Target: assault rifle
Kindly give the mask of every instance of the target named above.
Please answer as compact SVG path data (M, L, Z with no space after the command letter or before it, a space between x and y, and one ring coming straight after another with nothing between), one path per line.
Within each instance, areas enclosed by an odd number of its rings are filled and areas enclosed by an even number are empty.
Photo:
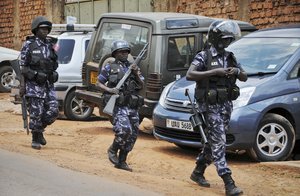
M115 94L110 97L110 98L103 110L103 112L111 116L112 116L114 108L116 101L119 96L120 95ZM131 73L132 71L132 69L128 69L122 79L120 80L115 88L119 90L122 86ZM149 43L146 43L145 45L133 63L134 64L138 65L140 62L142 58L147 50L148 49L146 49Z
M209 143L208 142L205 133L202 126L204 123L204 119L203 114L200 115L196 109L195 106L194 102L192 102L192 101L189 94L189 90L187 88L185 91L185 96L188 96L189 100L191 104L193 113L190 117L190 121L194 130L195 131L200 132L202 138L203 144Z
M16 76L16 79L18 79L20 83L19 88L19 95L22 99L21 105L22 113L23 124L24 130L25 128L28 136L29 134L28 120L27 109L27 102L25 94L24 95L25 89L25 79L21 72L20 66L19 64L19 60L17 59L15 60L10 61L12 67L15 72Z

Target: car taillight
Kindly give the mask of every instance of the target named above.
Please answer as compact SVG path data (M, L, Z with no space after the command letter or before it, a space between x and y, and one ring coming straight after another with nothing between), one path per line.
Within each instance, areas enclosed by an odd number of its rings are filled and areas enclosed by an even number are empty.
M148 75L148 79L146 85L146 98L154 100L158 100L160 96L162 89L162 75L158 73L151 73Z

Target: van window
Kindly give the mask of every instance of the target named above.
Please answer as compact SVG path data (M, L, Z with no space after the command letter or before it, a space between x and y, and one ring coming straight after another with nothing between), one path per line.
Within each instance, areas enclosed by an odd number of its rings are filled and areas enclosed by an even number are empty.
M116 23L103 23L101 30L98 35L99 35L96 39L96 43L93 55L93 61L97 63L98 63L101 58L106 55L111 53L111 43L115 40L126 40L129 44L131 48L131 56L136 57L144 46L148 41L149 33L149 29L145 27L128 24Z
M195 45L195 38L194 36L191 36L187 37L171 37L168 39L168 43L167 64L167 68L170 70L174 70L187 69L189 66L195 54L194 48L196 48Z
M58 63L61 64L67 64L71 61L73 53L75 42L75 40L71 39L58 39L57 45L58 49L57 51L58 59Z

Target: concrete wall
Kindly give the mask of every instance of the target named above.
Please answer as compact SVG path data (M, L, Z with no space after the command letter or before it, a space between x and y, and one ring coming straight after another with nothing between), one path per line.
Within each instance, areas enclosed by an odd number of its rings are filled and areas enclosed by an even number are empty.
M65 16L69 16L76 17L77 23L82 24L93 24L97 23L101 15L101 14L111 12L153 12L153 0L93 0L81 1L67 0L65 6Z

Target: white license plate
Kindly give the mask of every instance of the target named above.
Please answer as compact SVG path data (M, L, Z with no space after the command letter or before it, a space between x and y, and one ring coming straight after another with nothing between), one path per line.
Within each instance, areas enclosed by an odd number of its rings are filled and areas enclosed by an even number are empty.
M166 119L166 127L171 128L184 130L189 131L193 131L192 124L188 121L189 122L185 121L180 121L168 119Z

